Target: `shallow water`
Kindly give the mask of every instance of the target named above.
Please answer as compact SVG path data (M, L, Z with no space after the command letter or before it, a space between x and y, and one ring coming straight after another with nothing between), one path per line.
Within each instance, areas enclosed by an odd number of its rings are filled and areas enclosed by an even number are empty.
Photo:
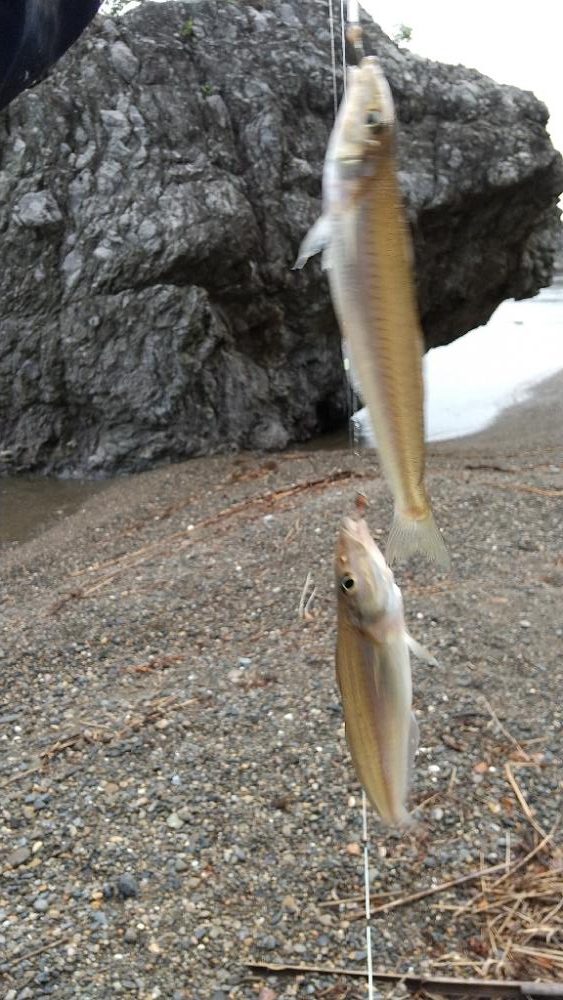
M26 541L65 517L77 511L88 498L104 488L104 483L97 481L73 480L58 480L45 478L9 477L0 480L0 547L12 543Z
M509 301L502 304L486 326L473 331L448 346L430 351L425 357L427 439L433 441L460 437L480 431L492 423L503 410L526 397L531 389L550 375L563 369L563 275L535 298L519 302ZM0 479L0 546L26 541L80 508L87 499L105 487L101 481L58 480L25 477ZM344 430L307 442L306 450L345 448L349 442L349 431Z

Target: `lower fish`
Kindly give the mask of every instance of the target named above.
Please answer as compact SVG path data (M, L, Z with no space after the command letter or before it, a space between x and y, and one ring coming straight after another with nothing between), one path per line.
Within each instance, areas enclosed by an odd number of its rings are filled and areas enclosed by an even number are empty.
M404 619L402 598L391 571L363 520L346 517L342 524L337 543L335 564L338 616L336 671L344 712L346 736L356 774L371 804L386 823L401 827L411 822L406 803L414 760L418 744L418 725L412 709L412 686L409 651L435 665L434 657L408 634Z

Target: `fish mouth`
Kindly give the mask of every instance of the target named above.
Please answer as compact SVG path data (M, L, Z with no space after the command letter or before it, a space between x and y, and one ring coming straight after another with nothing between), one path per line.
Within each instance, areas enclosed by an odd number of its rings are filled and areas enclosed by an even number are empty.
M365 520L360 517L356 517L346 516L343 520L341 526L341 535L346 537L357 543L365 544L371 540L371 536Z
M369 551L371 539L368 528L364 520L347 516L342 521L336 549L336 569L337 575L351 571L353 552L360 549Z

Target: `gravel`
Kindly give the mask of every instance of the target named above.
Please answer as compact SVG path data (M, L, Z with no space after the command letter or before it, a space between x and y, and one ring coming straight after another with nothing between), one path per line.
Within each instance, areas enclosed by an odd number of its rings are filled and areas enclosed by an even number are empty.
M334 676L335 619L332 580L333 545L341 516L351 509L356 487L368 492L370 526L381 541L390 523L390 503L372 456L330 451L194 461L114 483L65 522L5 554L2 585L0 729L0 968L6 997L106 999L115 996L282 1000L305 996L362 997L362 984L352 979L337 993L335 979L320 973L259 978L244 965L251 960L360 967L365 961L365 927L346 910L322 906L329 898L354 896L362 890L360 791L349 762ZM505 776L509 760L538 824L549 831L561 812L561 579L562 475L554 443L544 436L541 444L459 442L430 449L429 488L454 561L448 578L417 562L398 571L410 630L438 657L439 667L413 662L415 706L422 734L410 805L418 807L414 829L400 836L369 815L373 899L411 892L530 850L534 834ZM455 919L437 903L463 905L479 887L471 885L375 916L375 965L459 975L461 959L480 962L471 945L484 929L478 912ZM307 622L297 616L302 586L310 570L317 590ZM308 480L323 483L270 500L245 501ZM534 754L534 766L519 767L517 743Z

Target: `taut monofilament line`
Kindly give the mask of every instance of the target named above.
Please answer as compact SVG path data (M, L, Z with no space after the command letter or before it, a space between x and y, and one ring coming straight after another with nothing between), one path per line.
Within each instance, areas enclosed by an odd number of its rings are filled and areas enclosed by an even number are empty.
M367 815L367 796L362 787L362 830L364 881L365 913L366 950L368 1000L374 1000L373 960L372 949L369 862L369 841ZM359 4L357 0L348 0L347 11L348 30L352 37L356 52L361 48L361 34ZM355 400L355 393L350 376L348 361L347 374L349 379L350 391L349 399L350 405L349 421L352 451L356 451L356 428L352 419ZM344 24L344 19L342 15L343 39L343 67L344 91L346 95L346 54ZM361 517L365 511L365 498L357 497L357 514Z
M370 893L369 862L369 840L367 822L367 799L365 791L362 788L362 830L364 874L365 910L366 932L366 950L368 993L368 1000L373 1000L374 996L373 969L372 947L371 924Z
M336 118L338 107L338 96L337 89L336 66L335 36L334 25L334 19L333 0L328 0L330 37L331 49L332 80L333 84L333 94L334 118Z

